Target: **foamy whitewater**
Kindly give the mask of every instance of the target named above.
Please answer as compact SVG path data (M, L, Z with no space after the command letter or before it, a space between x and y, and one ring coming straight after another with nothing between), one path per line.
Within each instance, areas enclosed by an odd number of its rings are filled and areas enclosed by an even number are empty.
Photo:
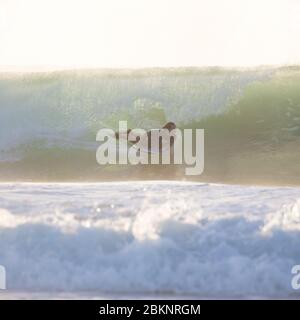
M39 184L5 183L0 185L0 264L6 267L8 291L0 293L0 297L65 297L70 298L111 296L115 298L132 296L225 298L234 297L246 298L257 297L294 297L298 294L291 286L291 267L300 263L300 188L268 187L256 187L180 182L126 182L119 183L69 184Z

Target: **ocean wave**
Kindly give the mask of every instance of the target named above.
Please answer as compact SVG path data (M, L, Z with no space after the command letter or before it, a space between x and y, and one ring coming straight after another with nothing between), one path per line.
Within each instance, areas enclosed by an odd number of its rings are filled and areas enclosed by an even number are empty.
M299 228L290 229L299 214L299 188L265 188L186 183L131 182L127 183L75 184L1 184L0 191L0 262L7 269L7 289L24 292L42 291L47 292L62 291L75 292L167 294L212 297L288 297L294 294L291 284L291 268L299 262ZM277 219L282 216L290 218Z
M259 182L260 178L267 183L281 183L298 184L299 169L298 165L300 132L300 72L298 67L242 70L236 70L212 68L162 69L147 70L58 72L33 74L0 75L0 168L1 180L70 180L74 181L91 180L95 181L118 177L120 170L109 169L109 173L96 167L95 155L97 147L96 136L99 129L104 128L118 129L118 120L128 120L128 127L148 129L160 127L167 121L174 121L180 129L189 128L205 128L206 154L205 180L228 182L229 176L234 181L240 177L242 182ZM123 177L145 178L140 169L134 175L131 168L122 168ZM158 178L162 177L154 171L151 175ZM81 175L80 166L85 174Z

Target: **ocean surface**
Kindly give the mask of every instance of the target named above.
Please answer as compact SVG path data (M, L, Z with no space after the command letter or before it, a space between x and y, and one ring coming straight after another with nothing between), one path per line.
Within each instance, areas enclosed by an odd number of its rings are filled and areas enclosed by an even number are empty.
M161 298L300 298L300 293L291 288L292 267L300 262L300 66L243 69L209 68L180 68L129 70L90 70L29 73L0 73L0 264L6 268L8 290L0 292L0 298ZM168 121L174 121L179 129L204 129L204 174L194 177L185 175L185 166L175 165L99 165L96 160L96 152L99 146L96 136L99 129L108 128L117 130L119 120L127 120L129 128L153 129L162 127Z
M300 185L300 147L300 66L290 67L239 69L211 68L184 68L125 70L96 70L62 71L43 73L0 73L0 181L34 181L38 182L59 181L75 181L148 180L180 180L184 179L220 183L286 185ZM118 120L127 120L130 128L152 129L161 127L168 121L174 121L179 129L192 128L204 129L205 149L205 169L203 175L195 177L185 177L183 168L179 166L165 169L158 166L100 166L96 160L96 151L100 144L95 139L98 130L104 128L118 129Z
M291 268L300 262L300 187L263 187L167 181L86 183L0 183L0 264L5 266L7 274L7 291L0 291L0 298L113 298L185 298L300 298L300 293L291 288Z

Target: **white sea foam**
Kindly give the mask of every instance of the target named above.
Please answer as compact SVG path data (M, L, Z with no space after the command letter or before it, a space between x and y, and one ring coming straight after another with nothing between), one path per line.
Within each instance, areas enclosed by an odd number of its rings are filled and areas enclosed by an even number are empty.
M0 184L0 264L6 267L8 289L23 292L33 292L37 290L50 293L59 290L70 292L84 292L136 294L150 294L164 293L182 295L211 297L254 296L266 297L275 296L286 297L294 293L291 287L291 266L299 264L300 232L300 188L273 188L232 186L175 182L130 182L125 183L77 184Z

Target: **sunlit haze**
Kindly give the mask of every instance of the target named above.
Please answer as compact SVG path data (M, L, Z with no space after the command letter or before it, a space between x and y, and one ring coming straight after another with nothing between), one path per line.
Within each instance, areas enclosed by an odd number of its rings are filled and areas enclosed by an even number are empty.
M300 1L294 0L128 0L0 0L0 69L47 68L118 67L195 66L221 65L226 66L243 66L293 64L300 63L300 44L299 40L300 28Z

